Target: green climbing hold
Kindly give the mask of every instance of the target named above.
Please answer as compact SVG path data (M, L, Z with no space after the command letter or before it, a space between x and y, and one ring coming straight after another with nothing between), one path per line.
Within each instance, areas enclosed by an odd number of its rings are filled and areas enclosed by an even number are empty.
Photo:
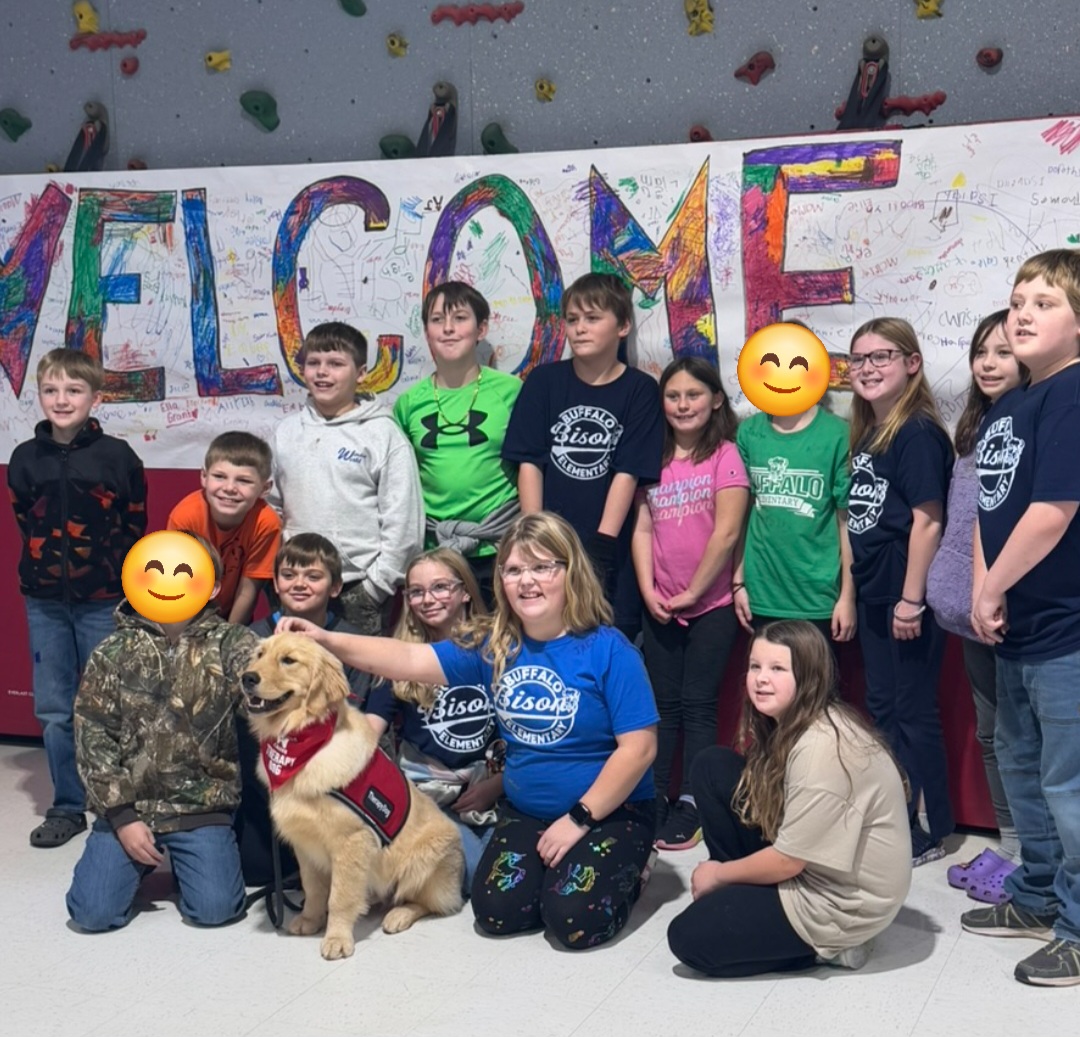
M0 128L9 139L14 142L32 126L32 121L23 116L16 110L12 108L5 108L0 111Z
M254 90L245 92L240 98L240 103L245 112L252 116L269 132L275 130L280 124L276 102L272 95L264 91Z
M350 15L356 17L361 17L367 13L367 9L363 0L339 0L340 4L344 11Z
M484 153L489 155L498 154L516 153L520 150L508 141L500 124L495 121L485 126L481 134L481 142Z
M416 153L416 147L410 138L402 134L389 134L380 139L379 146L384 158L391 159L412 158Z

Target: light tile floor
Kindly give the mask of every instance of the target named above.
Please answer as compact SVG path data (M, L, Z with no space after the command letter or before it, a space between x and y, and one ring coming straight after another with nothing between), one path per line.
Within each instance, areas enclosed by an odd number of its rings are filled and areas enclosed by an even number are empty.
M625 932L614 943L586 953L558 951L537 933L495 941L475 933L468 909L454 918L423 920L403 935L387 936L379 929L380 910L360 923L355 957L331 964L320 959L317 940L275 933L260 905L235 927L201 931L180 922L167 874L155 873L144 887L152 904L121 932L83 935L68 927L63 898L84 837L56 850L32 849L27 836L48 803L49 785L41 748L0 744L0 854L8 921L0 952L0 994L6 1034L132 1037L381 1035L503 1037L683 1035L875 1037L1015 1037L1080 1033L1080 988L1057 990L1028 988L1012 979L1013 964L1037 946L1030 940L991 940L961 933L958 915L973 902L945 884L946 866L979 853L987 840L970 835L944 860L917 869L910 897L895 923L878 940L870 963L857 974L823 967L797 975L719 981L697 978L675 962L666 945L666 925L688 900L688 876L704 849L664 854Z

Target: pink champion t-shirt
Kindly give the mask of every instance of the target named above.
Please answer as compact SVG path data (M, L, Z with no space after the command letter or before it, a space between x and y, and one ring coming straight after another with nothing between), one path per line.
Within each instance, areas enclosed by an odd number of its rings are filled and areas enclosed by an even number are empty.
M703 556L707 543L715 528L715 496L721 490L735 487L750 488L746 470L735 444L726 440L710 458L695 464L689 459L674 459L664 465L659 482L646 491L653 527L652 535L654 584L657 593L664 601L686 590ZM732 602L733 559L729 559L714 583L702 596L694 607L683 612L683 618L692 618Z

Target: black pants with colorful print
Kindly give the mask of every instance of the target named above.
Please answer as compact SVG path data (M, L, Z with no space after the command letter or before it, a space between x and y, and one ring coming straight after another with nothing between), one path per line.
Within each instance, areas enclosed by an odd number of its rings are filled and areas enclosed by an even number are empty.
M651 800L627 803L597 823L570 850L555 869L544 866L536 845L550 822L525 815L504 801L500 806L500 820L482 858L473 883L471 902L478 926L490 935L506 935L545 927L567 949L594 947L611 939L623 928L641 891L641 876L652 849L655 823L655 802Z

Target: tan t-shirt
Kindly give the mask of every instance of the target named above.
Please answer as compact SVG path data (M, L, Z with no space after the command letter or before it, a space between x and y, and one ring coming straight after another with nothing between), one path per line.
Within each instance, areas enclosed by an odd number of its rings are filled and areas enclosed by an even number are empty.
M835 728L823 717L801 737L788 758L785 780L785 812L774 848L807 863L805 869L797 876L778 885L781 902L787 918L800 937L824 957L832 957L844 949L862 944L886 928L900 909L910 886L912 863L909 817L901 777L891 758L851 724L837 716L840 738L839 753Z

